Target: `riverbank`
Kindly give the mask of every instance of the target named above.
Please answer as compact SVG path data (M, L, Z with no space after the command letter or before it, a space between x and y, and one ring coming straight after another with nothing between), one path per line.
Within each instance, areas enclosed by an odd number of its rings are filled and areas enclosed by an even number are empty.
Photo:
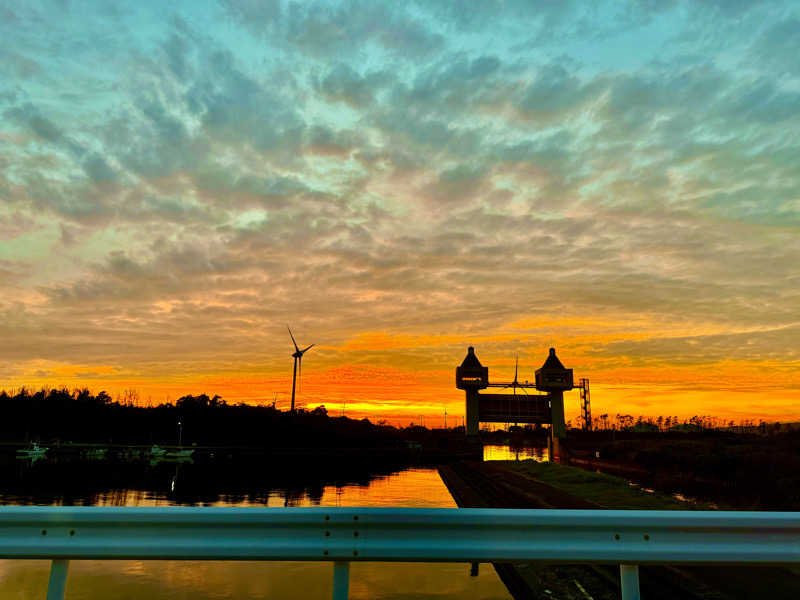
M624 479L605 474L589 472L576 467L531 461L479 463L470 461L441 466L438 471L459 507L595 509L702 510L706 505L683 502L669 495L657 492L649 493L631 485ZM684 598L691 599L764 599L765 583L769 582L769 598L800 598L800 570L776 567L705 567L640 567L642 597L650 599ZM619 576L617 568L600 566L499 565L494 567L516 599L547 597L585 600L587 594L596 599L619 598Z
M709 431L691 433L571 432L569 439L570 463L590 470L598 470L636 481L646 487L697 498L720 506L730 506L738 509L800 511L800 431L790 431L760 435Z
M188 461L202 463L213 463L264 461L317 461L326 463L345 460L377 463L382 462L411 465L424 464L432 466L457 460L480 459L482 450L481 444L460 443L436 445L413 442L390 446L358 447L280 447L235 445L199 446L195 444L183 446L174 445L108 444L57 442L37 444L42 454L33 456L34 462L76 462L137 463L151 461ZM33 446L16 442L0 443L0 462L32 458L23 452L30 451Z

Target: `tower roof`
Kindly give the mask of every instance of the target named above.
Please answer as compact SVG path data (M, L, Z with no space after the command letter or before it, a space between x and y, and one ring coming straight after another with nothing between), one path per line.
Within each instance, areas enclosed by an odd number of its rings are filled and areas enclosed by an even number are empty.
M556 355L555 349L550 347L548 356L541 368L544 369L556 369L565 370L565 368Z
M468 347L468 352L461 365L462 368L466 367L469 368L481 368L482 366L474 351L474 347Z

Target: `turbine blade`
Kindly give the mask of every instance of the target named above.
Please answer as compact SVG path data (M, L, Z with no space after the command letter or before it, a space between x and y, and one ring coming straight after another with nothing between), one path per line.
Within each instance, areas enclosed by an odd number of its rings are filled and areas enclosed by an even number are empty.
M290 328L289 327L287 323L287 329L289 332L295 348L297 352L299 349L294 338Z
M299 352L304 353L314 346L316 344L312 344L310 345L301 351Z

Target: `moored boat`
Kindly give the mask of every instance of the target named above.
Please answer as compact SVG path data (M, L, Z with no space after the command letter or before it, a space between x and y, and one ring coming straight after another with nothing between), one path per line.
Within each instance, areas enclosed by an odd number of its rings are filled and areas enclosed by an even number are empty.
M166 454L166 450L165 450L161 448L157 445L153 445L153 446L150 451L150 456L154 458L157 458L162 457Z
M194 450L192 449L181 449L179 450L175 450L166 452L165 458L179 459L183 459L192 457Z
M45 447L40 447L37 442L26 448L21 448L16 451L16 457L22 459L30 459L37 460L45 457L49 448Z

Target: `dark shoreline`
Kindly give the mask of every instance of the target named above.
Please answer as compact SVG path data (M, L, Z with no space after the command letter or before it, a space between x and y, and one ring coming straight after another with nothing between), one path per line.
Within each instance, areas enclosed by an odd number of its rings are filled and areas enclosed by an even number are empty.
M472 461L442 466L438 470L459 507L598 509L702 509L702 506L683 505L673 498L655 494L649 494L630 488L626 480L552 463L537 463L533 461L480 463ZM770 581L769 597L779 599L800 598L800 577L795 569L780 567L649 566L640 568L642 598L661 599L764 598L763 581ZM544 597L551 594L567 598L574 597L573 581L579 581L594 599L619 598L619 570L614 567L528 564L524 565L499 564L494 567L515 598Z

